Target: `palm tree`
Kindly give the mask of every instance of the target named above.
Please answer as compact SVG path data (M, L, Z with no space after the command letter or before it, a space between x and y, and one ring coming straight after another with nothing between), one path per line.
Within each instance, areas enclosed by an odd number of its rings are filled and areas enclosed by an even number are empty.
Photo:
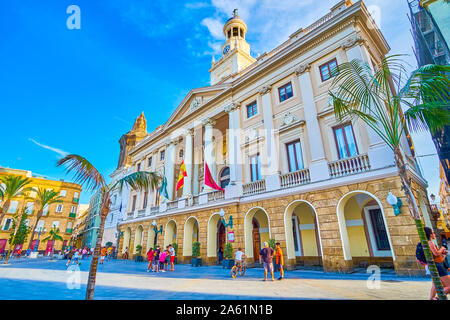
M45 207L55 203L62 203L61 197L60 197L58 193L54 191L49 189L47 190L43 188L39 188L36 193L37 193L37 197L35 202L39 205L39 209L37 213L37 218L34 226L31 232L31 237L29 243L28 248L31 248L33 240L34 240L35 230L43 214Z
M50 235L42 240L46 242L50 240L54 242L53 243L51 255L51 260L53 260L53 256L54 252L55 244L57 240L63 241L63 237L59 235L59 228L56 228L54 225L48 234Z
M9 208L12 198L19 197L23 196L25 191L24 187L30 183L31 183L31 179L13 175L9 175L5 176L0 176L0 199L4 202L0 210L0 226L2 223L3 219Z
M110 210L111 198L112 192L117 188L122 189L124 185L128 185L133 189L138 189L151 190L156 188L160 179L159 173L151 172L147 172L139 171L131 174L119 180L113 184L107 184L103 176L99 172L88 160L81 156L72 154L65 157L57 162L57 166L65 165L67 172L74 172L77 183L85 184L87 189L91 191L98 191L101 193L100 214L100 224L93 256L90 267L86 295L86 300L93 300L94 296L97 267L100 253L105 221Z
M412 190L410 178L406 166L405 156L400 146L402 135L407 132L408 128L412 130L424 130L428 128L432 131L438 130L449 123L450 117L448 106L450 82L447 75L450 71L450 66L426 65L414 71L403 85L402 75L407 74L403 61L396 54L382 59L374 72L367 63L357 60L341 64L335 71L335 76L329 93L333 101L334 110L336 117L339 121L355 118L362 120L367 125L393 150L395 161L410 213L415 221L416 226L427 260L434 284L440 299L446 299L440 279L425 235L420 213L417 203ZM401 108L402 104L410 108L404 113Z
M15 241L20 229L23 225L23 220L27 218L26 208L23 208L22 213L23 214L15 214L13 217L13 222L10 241L10 250L8 250L8 252L4 261L4 264L7 264L9 260L10 255L14 252L15 245L17 244L16 241Z

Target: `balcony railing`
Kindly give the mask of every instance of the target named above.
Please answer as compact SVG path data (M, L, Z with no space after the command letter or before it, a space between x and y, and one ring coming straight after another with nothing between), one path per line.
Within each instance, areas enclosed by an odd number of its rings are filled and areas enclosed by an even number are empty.
M143 217L145 214L145 209L141 209L143 210L139 210L138 213L138 217Z
M69 216L69 218L76 218L76 213L70 213Z
M66 233L72 233L72 229L68 228L67 230L66 228Z
M171 201L167 202L167 210L169 210L173 209L178 208L178 200L174 200L176 201Z
M78 203L79 202L79 198L73 198L73 203Z
M280 176L281 184L281 188L288 188L308 183L310 182L310 178L309 169L304 169L296 171L287 173Z
M244 184L243 185L243 194L244 196L255 195L266 191L266 187L265 180L260 180L252 182Z
M224 191L220 190L216 191L208 193L208 202L210 202L220 200L225 198L225 196Z
M134 212L128 212L127 214L127 218L130 219L132 219L134 214L132 213Z
M352 157L335 161L328 163L329 171L331 178L334 178L358 173L370 170L369 156L366 154L356 156Z
M199 203L199 195L194 195L193 198L193 205L198 205Z
M156 207L151 207L150 211L151 215L154 215L158 213L159 211L159 206L154 206Z

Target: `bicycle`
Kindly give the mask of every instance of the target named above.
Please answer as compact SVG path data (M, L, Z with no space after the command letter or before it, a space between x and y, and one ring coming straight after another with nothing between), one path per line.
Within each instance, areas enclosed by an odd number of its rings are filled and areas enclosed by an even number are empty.
M236 265L234 265L231 270L231 277L234 279L239 274L242 278L245 274L246 270L246 264L244 260L243 259L242 263L238 269L238 266Z

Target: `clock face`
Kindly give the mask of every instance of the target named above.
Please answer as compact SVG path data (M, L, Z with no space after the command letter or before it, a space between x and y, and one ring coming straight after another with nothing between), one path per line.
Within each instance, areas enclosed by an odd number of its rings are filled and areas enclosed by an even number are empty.
M230 45L228 45L224 47L223 51L223 55L226 55L230 50Z

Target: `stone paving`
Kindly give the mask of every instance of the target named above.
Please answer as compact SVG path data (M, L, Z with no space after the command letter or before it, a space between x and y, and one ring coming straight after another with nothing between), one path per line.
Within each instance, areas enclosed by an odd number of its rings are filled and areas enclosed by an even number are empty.
M146 272L147 263L136 263L132 261L112 260L98 267L95 299L153 299L158 300L211 299L333 299L393 299L397 300L428 299L431 283L430 279L419 277L399 277L391 272L381 273L380 289L369 289L367 285L368 274L362 272L349 274L326 273L318 271L295 270L286 272L284 281L262 282L263 270L259 268L248 269L245 277L234 279L230 278L230 271L219 266L201 267L194 268L189 265L176 265L176 271L163 273ZM35 260L25 259L0 266L0 299L84 299L90 260L82 260L79 274L67 270L64 259L52 261L39 259ZM72 281L79 279L79 289Z

